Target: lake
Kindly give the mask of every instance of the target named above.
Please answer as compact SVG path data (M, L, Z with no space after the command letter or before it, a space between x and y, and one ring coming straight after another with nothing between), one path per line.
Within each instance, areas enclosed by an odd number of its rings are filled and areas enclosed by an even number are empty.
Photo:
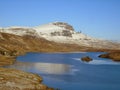
M71 53L28 53L25 55L17 57L17 62L13 65L9 66L10 68L14 68L22 70L29 72L36 73L43 77L43 83L50 87L59 88L61 89L59 90L120 90L120 64L119 62L115 62L109 59L103 59L98 57L98 55L102 54L104 52L75 52ZM93 61L86 63L88 62L82 62L80 58L84 56L89 56L94 59L93 60Z

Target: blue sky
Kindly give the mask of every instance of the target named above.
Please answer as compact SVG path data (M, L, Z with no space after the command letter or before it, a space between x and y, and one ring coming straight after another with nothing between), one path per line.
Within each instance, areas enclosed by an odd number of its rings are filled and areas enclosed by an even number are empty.
M81 31L84 33L93 37L101 38L106 39L116 40L120 40L120 0L0 0L0 27L13 26L36 26L41 24L45 24L51 22L57 21L61 21L66 22L70 24L74 27L76 31Z

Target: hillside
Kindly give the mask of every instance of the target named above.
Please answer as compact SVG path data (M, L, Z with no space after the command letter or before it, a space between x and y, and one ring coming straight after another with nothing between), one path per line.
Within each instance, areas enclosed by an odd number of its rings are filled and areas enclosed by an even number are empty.
M74 44L67 44L61 43L57 43L50 41L47 40L43 38L40 38L32 36L27 35L23 36L21 36L10 34L4 33L0 33L0 44L1 42L0 47L1 53L3 52L1 51L6 51L5 55L6 54L7 56L7 52L11 51L16 52L18 51L19 53L28 52L39 52L37 51L42 52L53 52L57 51L55 52L70 51L75 51L79 50L77 51L84 49L84 47L83 46L79 46ZM74 48L71 48L72 47ZM12 53L11 54L12 56Z
M61 22L52 22L54 23L50 23L34 27L20 27L18 26L3 28L0 29L0 32L12 34L20 36L29 36L45 39L48 41L52 41L58 43L71 44L75 44L79 46L88 47L103 49L112 49L117 50L119 49L120 51L120 44L118 43L113 42L105 40L97 39L86 35L80 32L76 32L72 26L67 23Z
M1 42L0 47L0 66L5 65L13 64L15 60L15 57L19 55L23 54L27 52L70 52L85 51L115 51L117 50L103 49L95 48L83 46L78 45L74 44L58 43L51 41L49 41L43 38L39 38L34 36L27 35L23 36L21 36L5 33L0 33L0 44Z

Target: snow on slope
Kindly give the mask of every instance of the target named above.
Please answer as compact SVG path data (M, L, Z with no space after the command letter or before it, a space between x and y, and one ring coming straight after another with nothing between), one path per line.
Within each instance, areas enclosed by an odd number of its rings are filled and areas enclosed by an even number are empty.
M59 25L61 24L57 25L54 24L58 23L62 23L60 22L54 22L56 23L51 23L35 27L32 29L35 29L39 35L40 36L48 40L53 41L60 43L68 43L72 44L89 45L85 40L88 40L95 41L96 39L90 37L84 34L77 32L76 32L73 30L69 30L68 28L62 27Z
M42 37L50 41L52 41L56 42L61 43L76 44L90 47L105 48L109 48L109 49L113 47L114 49L114 47L118 47L120 50L120 45L116 44L113 43L105 40L102 40L90 37L82 33L78 32L75 31L72 26L66 23L60 22L55 22L53 23L45 24L40 26L32 27L22 27L16 26L18 27L13 26L15 27L0 28L0 32L8 33L22 36L24 35L28 35L35 36L39 38L40 37Z
M11 26L13 27L0 28L0 32L6 33L13 34L21 36L26 35L33 35L31 36L37 35L36 31L33 29L29 27L25 27L15 26Z
M63 30L65 28L62 28L52 24L53 23L48 23L50 24L47 24L35 27L34 28L38 33L49 34L52 32Z

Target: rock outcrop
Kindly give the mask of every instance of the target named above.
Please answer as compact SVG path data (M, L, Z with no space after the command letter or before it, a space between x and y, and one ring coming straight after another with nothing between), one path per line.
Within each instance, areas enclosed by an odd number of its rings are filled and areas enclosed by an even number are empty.
M99 56L99 57L104 58L108 58L114 60L112 61L116 61L120 62L120 52L111 52L113 53L108 53L100 55Z
M84 56L86 57L82 57L81 60L87 62L93 61L91 60L93 59L88 56Z
M55 22L52 24L63 28L69 30L74 31L74 28L70 25L68 23L60 22Z

